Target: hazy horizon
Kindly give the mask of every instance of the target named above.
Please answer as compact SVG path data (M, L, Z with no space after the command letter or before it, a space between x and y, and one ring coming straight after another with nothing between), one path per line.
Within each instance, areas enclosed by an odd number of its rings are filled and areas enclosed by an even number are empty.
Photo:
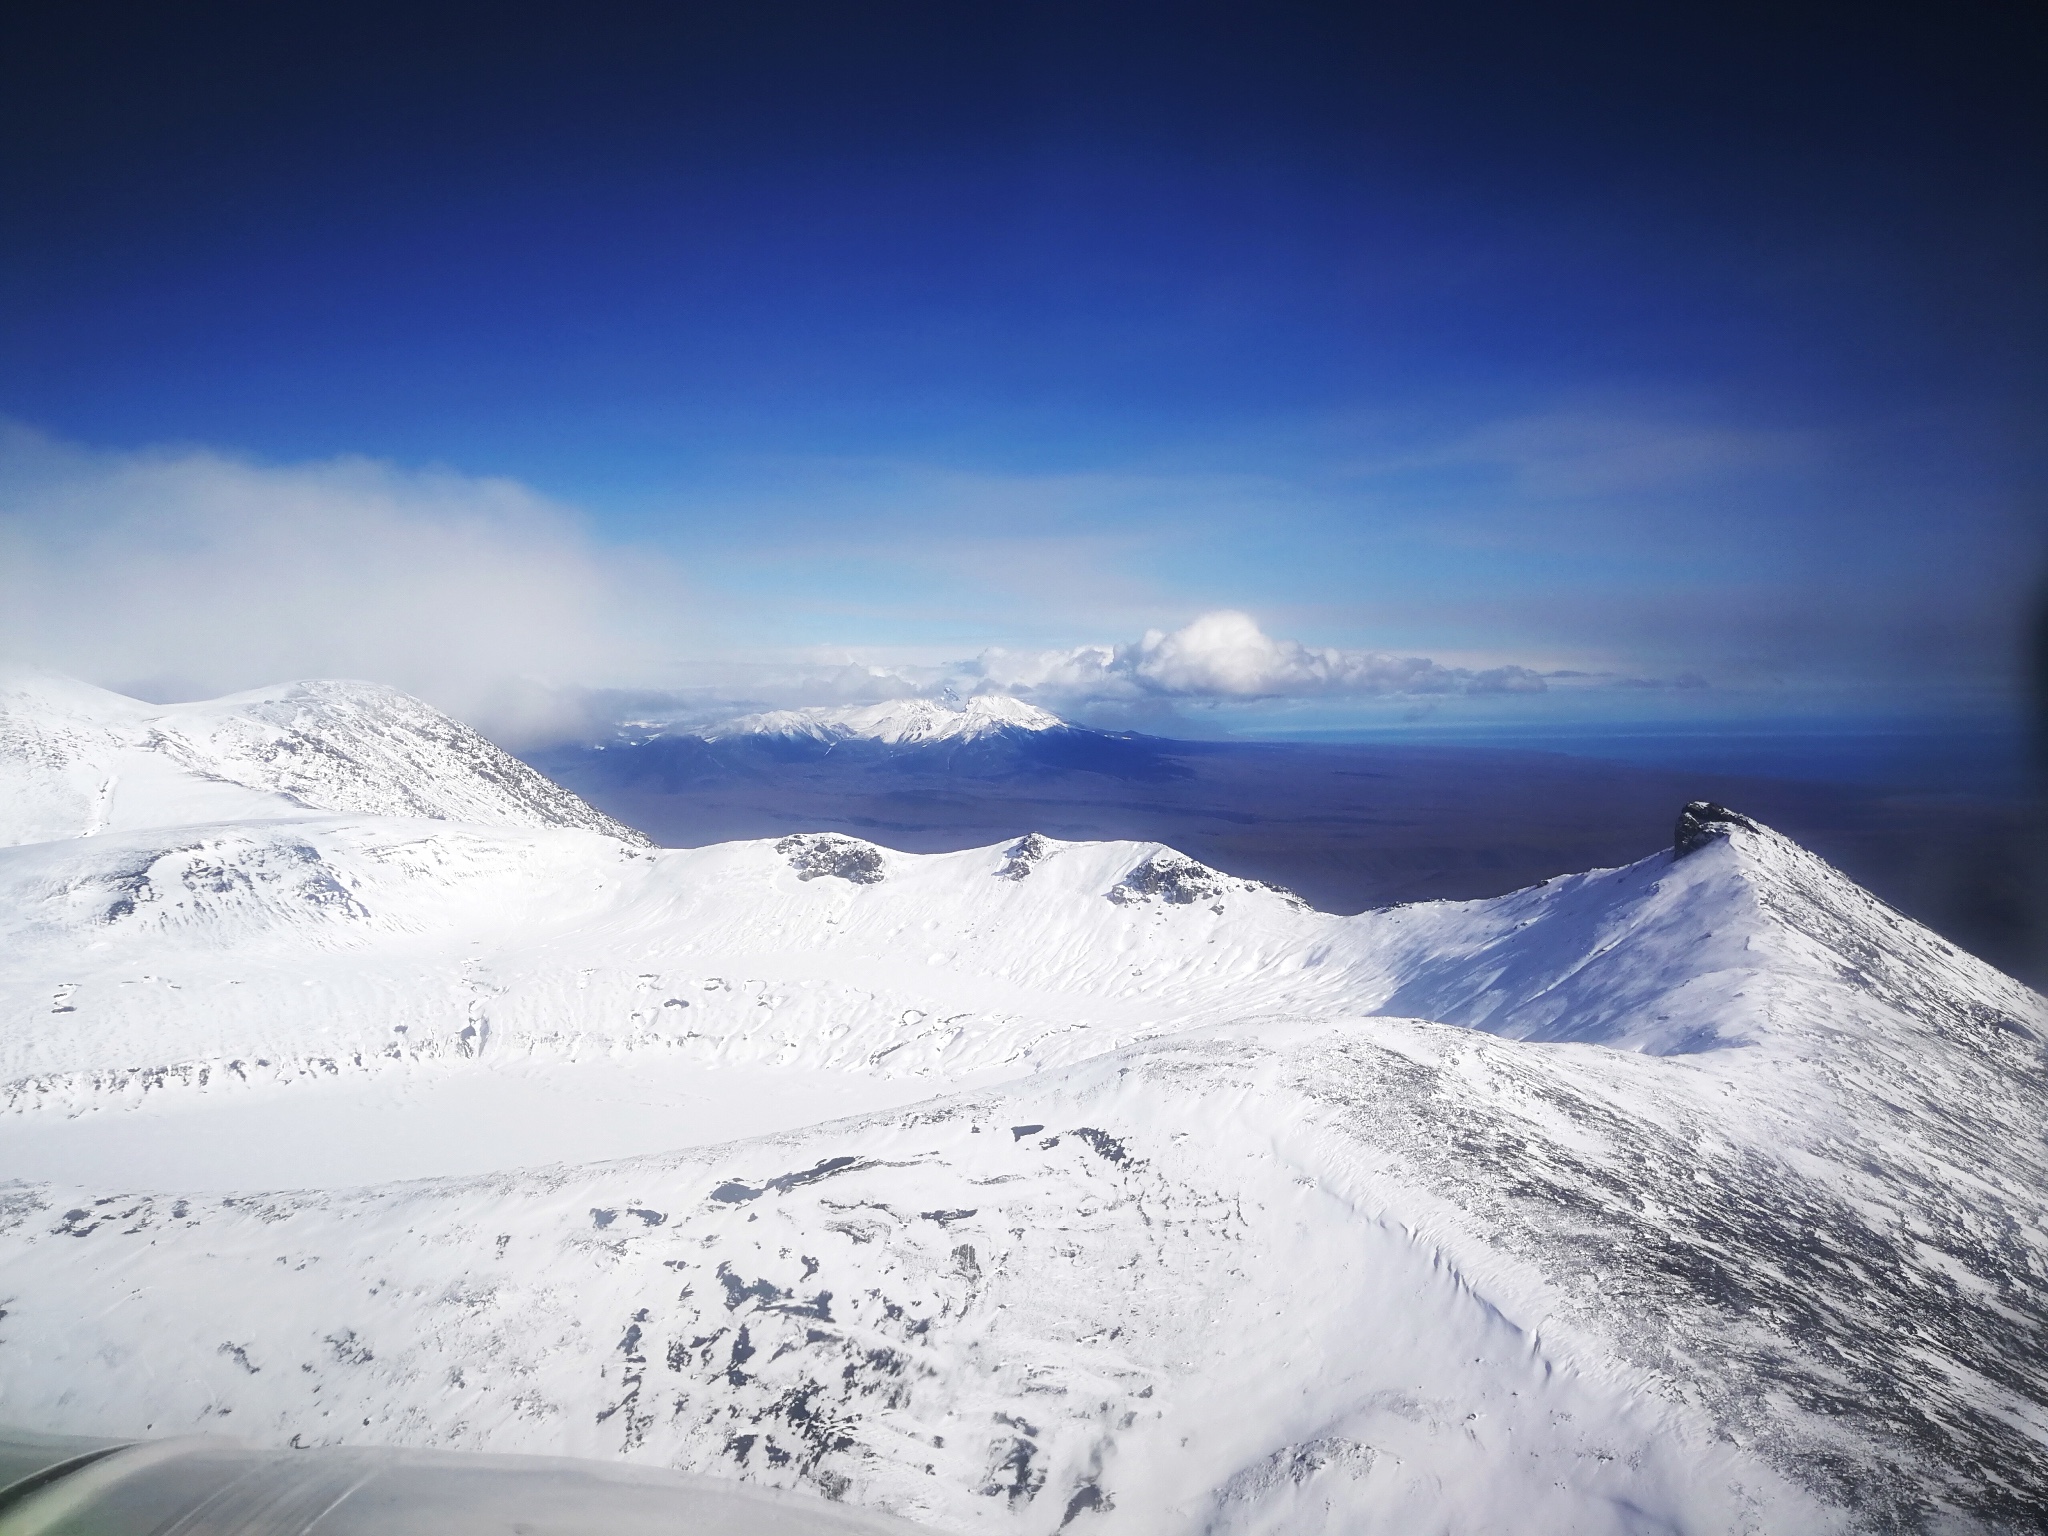
M389 17L36 20L8 67L0 328L0 654L167 699L308 676L365 676L415 691L512 743L573 734L592 695L641 692L732 711L994 688L1088 723L1190 736L1442 731L1493 739L1768 734L1787 752L1814 734L2014 732L2026 704L2025 626L2045 568L2041 113L2004 13L1835 26L1789 13L1680 18L1487 7L1422 17L1337 10L889 10L771 7L530 17Z

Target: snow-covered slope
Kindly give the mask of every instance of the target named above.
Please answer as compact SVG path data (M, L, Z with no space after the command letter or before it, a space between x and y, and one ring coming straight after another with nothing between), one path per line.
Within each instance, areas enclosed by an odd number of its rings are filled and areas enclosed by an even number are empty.
M216 1428L277 1443L361 1440L617 1456L810 1486L940 1525L1050 1531L1082 1512L1100 1530L1911 1530L1939 1513L1963 1528L2021 1529L2043 1490L2039 1223L2023 1220L2039 1160L2005 1161L1954 1188L1950 1159L1794 1079L1791 1096L1759 1095L1738 1060L1690 1068L1627 1053L1521 1046L1446 1026L1364 1021L1197 1030L995 1091L774 1140L607 1165L357 1191L193 1199L22 1188L9 1202L5 1412L74 1427ZM2026 1130L2017 1103L1961 1125L1976 1156Z
M0 1152L81 1145L96 1126L132 1128L132 1171L96 1182L49 1176L0 1188L0 1418L83 1432L225 1431L273 1444L375 1442L621 1457L812 1489L952 1530L1156 1532L2032 1529L2048 1498L2048 1023L2040 997L1916 927L1780 836L1725 819L1695 848L1489 900L1333 917L1150 844L1014 843L920 857L827 835L661 852L586 833L348 814L124 832L0 851ZM537 1168L513 1124L458 1177L349 1188L347 1141L382 1142L448 1082L511 1093L539 1072L554 1086L549 1148L579 1119L616 1131L625 1080L657 1100L625 1161ZM685 1074L702 1091L760 1095L762 1136L707 1146L682 1102L663 1120L658 1097ZM203 1195L158 1177L146 1149L261 1124L220 1138L247 1176ZM329 1138L321 1188L266 1194L311 1134ZM848 1085L807 1127L771 1112L779 1092Z
M513 827L576 827L638 842L645 841L453 720L413 697L369 683L325 681L291 683L200 703L156 707L64 677L12 670L0 674L0 844L31 843L125 829L303 816L310 810L437 818Z
M720 741L751 737L814 741L829 744L848 741L865 741L897 746L971 742L1005 734L1071 729L1060 717L1024 701L1001 695L975 695L960 703L911 697L867 706L821 707L744 716L695 732L705 740Z
M1666 855L1483 902L1427 904L1340 918L1312 911L1286 892L1222 875L1153 844L1064 844L1040 837L956 854L909 856L831 834L658 852L579 834L338 818L105 836L0 852L0 984L20 1025L0 1036L0 1101L90 1104L113 1068L142 1086L216 1075L234 1060L286 1077L394 1061L643 1049L718 1064L924 1075L1043 1069L1194 1024L1262 1017L1422 1016L1527 1040L1575 1040L1663 1054L1750 1043L1803 1054L1835 1050L1840 1031L1883 1013L1880 1038L1936 1041L1973 1018L2032 1040L2041 1028L2039 997L1900 917L1779 836L1746 832L1676 862ZM1847 996L1858 1010L1846 1025L1828 1000Z
M91 1423L142 1415L138 1428L203 1424L268 1439L403 1438L411 1443L614 1455L812 1486L950 1529L1317 1530L1627 1531L1677 1519L1697 1529L1837 1529L1823 1505L1749 1450L1717 1440L1711 1411L1666 1394L1666 1382L1550 1320L1573 1296L1528 1258L1495 1252L1456 1203L1421 1189L1402 1158L1346 1124L1351 1093L1404 1120L1485 1060L1460 1031L1361 1027L1208 1034L889 1120L844 1124L782 1141L591 1168L351 1193L187 1201L136 1196L96 1208L53 1190L16 1200L13 1326L51 1329L32 1374L7 1388ZM119 1362L172 1352L192 1368L140 1390ZM127 1295L138 1262L153 1275L146 1294Z

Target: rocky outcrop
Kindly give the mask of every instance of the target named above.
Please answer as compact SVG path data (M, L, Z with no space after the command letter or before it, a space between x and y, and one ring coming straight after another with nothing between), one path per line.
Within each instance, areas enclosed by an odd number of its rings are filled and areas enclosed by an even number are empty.
M807 881L827 876L837 877L856 884L878 884L886 877L880 851L871 844L833 834L797 834L781 839L775 846L777 852L785 856L800 880Z
M1758 823L1717 803L1701 800L1690 802L1682 809L1675 827L1673 848L1674 858L1681 858L1705 846L1713 840L1727 836L1731 830L1737 827L1754 832L1760 830Z
M998 878L1020 880L1029 876L1037 863L1051 851L1051 843L1041 835L1034 832L1022 836L1006 850L1006 862L996 873Z
M1157 898L1174 905L1187 905L1219 898L1223 895L1222 878L1213 870L1192 860L1163 852L1139 864L1107 893L1109 901L1124 904L1144 898Z

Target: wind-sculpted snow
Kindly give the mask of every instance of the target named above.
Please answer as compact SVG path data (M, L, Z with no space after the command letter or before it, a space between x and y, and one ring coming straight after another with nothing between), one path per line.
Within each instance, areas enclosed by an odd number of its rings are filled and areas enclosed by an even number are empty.
M65 1401L66 1416L141 1415L145 1426L204 1424L290 1444L374 1437L412 1444L614 1455L809 1487L946 1527L1257 1530L1446 1524L1459 1529L1632 1531L1643 1516L1725 1530L1772 1518L1826 1530L1823 1511L1749 1451L1717 1443L1709 1417L1661 1394L1656 1376L1536 1328L1556 1300L1539 1268L1473 1244L1455 1204L1425 1195L1372 1145L1328 1127L1333 1105L1287 1079L1345 1063L1341 1036L1225 1033L1110 1059L1021 1090L767 1142L581 1170L353 1193L67 1203L55 1190L18 1200L13 1237L37 1282L10 1302L9 1341L119 1300L131 1254L146 1253L156 1281L84 1335L69 1329L7 1380L11 1400ZM125 1364L173 1342L195 1369L138 1390ZM1423 1031L1422 1058L1467 1046Z
M887 856L852 839L826 838L655 852L577 833L509 833L420 822L330 820L131 834L0 851L0 988L13 1016L39 1020L64 1007L64 1029L29 1028L0 1036L0 1091L12 1104L83 1110L110 1084L175 1085L234 1061L278 1078L476 1055L545 1057L620 1050L688 1057L708 1065L814 1068L927 1076L1068 1062L1190 1021L1291 1002L1325 1011L1345 1002L1341 968L1311 966L1301 940L1336 924L1277 892L1206 872L1225 896L1204 906L1105 900L1127 874L1161 855L1155 845L1044 845L1031 881L998 878L1011 860L1003 848L932 857Z
M2036 1125L2043 1100L2036 1062L1993 1054L1918 1073L1916 1092L1967 1097L1970 1107L1933 1129L1889 1113L1883 1086L1846 1080L1819 1062L1777 1062L1769 1092L1753 1086L1760 1064L1720 1052L1678 1065L1602 1053L1549 1060L1469 1047L1454 1072L1345 1044L1346 1069L1320 1063L1311 1091L1346 1106L1342 1121L1356 1135L1398 1150L1428 1189L1458 1203L1492 1244L1534 1257L1562 1293L1555 1315L1701 1407L1739 1444L1757 1446L1794 1477L1855 1513L1857 1529L1921 1529L1965 1510L1992 1528L2025 1529L2048 1501L2048 1246ZM1959 1184L1940 1170L1971 1168ZM2032 1140L2016 1158L1997 1150Z
M1730 1115L1745 1064L1722 1053L1690 1065L1578 1047L1530 1047L1407 1020L1212 1029L1152 1043L1011 1089L793 1136L592 1168L355 1192L184 1200L23 1191L14 1198L4 1405L58 1411L67 1423L220 1428L288 1444L351 1440L619 1456L809 1487L954 1529L995 1520L1047 1532L1085 1514L1103 1529L1719 1530L1915 1530L1955 1516L2020 1530L2048 1492L2042 1430L2043 1233L1999 1221L1988 1190L1940 1212L1840 1116L1803 1128L1749 1106ZM2026 1101L2011 1095L1961 1133L2013 1135ZM138 1387L132 1364L170 1347L195 1367Z
M1379 1010L1457 1022L1518 1039L1589 1041L1666 1054L1795 1037L1818 1043L1828 1025L1812 1001L1848 981L1861 999L1898 1008L1919 1028L1942 1034L1964 1015L2042 1040L2042 999L1864 893L1805 850L1772 833L1757 830L1715 839L1680 860L1660 854L1618 870L1564 877L1489 902L1420 904L1368 916L1395 984L1376 1005Z
M582 832L335 816L121 832L0 851L0 1122L62 1128L174 1106L194 1124L239 1103L316 1103L338 1083L406 1085L457 1072L484 1084L543 1063L569 1086L590 1059L929 1084L927 1103L708 1149L659 1151L617 1162L299 1193L178 1193L139 1173L116 1188L12 1185L0 1242L0 1418L89 1432L220 1430L273 1444L388 1443L623 1457L813 1490L950 1529L1157 1531L2033 1530L2048 1501L2048 1035L2041 998L1897 915L1784 838L1739 822L1694 848L1488 900L1333 917L1152 844L1071 844L1036 835L961 854L909 856L831 834L661 852Z
M1432 904L1338 919L1308 910L1286 893L1219 874L1154 845L1030 843L928 857L889 853L837 836L656 852L571 832L507 832L426 822L328 820L124 834L0 851L0 995L19 1021L64 1015L65 1029L17 1028L0 1037L0 1094L83 1109L112 1070L171 1083L237 1059L285 1076L448 1057L641 1050L726 1066L772 1066L929 1076L1058 1065L1173 1029L1254 1016L1309 1018L1378 1013L1435 1018L1521 1039L1580 1040L1668 1054L1750 1042L1818 1050L1871 1017L1930 1041L1992 1034L2039 1041L2039 998L1886 909L1794 846L1768 833L1478 903ZM1824 1001L1841 995L1861 1010L1841 1020Z
M202 703L156 707L62 678L13 674L0 681L0 844L30 843L109 831L219 821L292 817L323 811L445 819L515 827L576 827L639 843L646 842L460 724L413 697L369 683L323 681L294 683Z

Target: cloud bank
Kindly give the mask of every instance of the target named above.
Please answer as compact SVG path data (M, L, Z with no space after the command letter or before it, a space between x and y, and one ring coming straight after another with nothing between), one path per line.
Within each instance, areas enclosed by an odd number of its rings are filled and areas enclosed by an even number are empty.
M1543 692L1544 676L1524 666L1505 666L1482 671L1446 666L1428 658L1316 647L1267 635L1250 615L1230 609L1205 613L1177 631L1150 630L1134 644L1021 654L998 650L986 651L969 669L991 691L1014 692L1070 705L1155 699L1252 701L1261 699Z
M1175 631L1152 629L1134 642L1039 650L989 649L972 658L929 664L877 664L839 658L827 663L762 663L699 689L592 700L590 717L627 722L629 728L688 729L763 709L866 704L898 699L1010 694L1085 724L1201 732L1199 722L1180 713L1181 706L1382 699L1440 700L1455 696L1534 695L1561 689L1671 686L1660 682L1605 673L1540 671L1516 664L1476 670L1423 657L1313 646L1268 635L1251 615L1233 609L1206 612Z
M369 678L412 691L512 742L558 730L561 699L548 685L625 679L658 656L679 600L642 561L629 573L591 542L571 514L512 481L403 470L354 458L276 468L197 449L112 454L77 450L20 427L0 427L0 655L158 698L201 697L309 675Z
M987 692L1013 694L1078 719L1173 726L1184 705L1537 694L1645 682L1612 674L1545 672L1514 664L1475 670L1422 656L1316 646L1269 635L1249 613L1224 608L1132 640L1049 649L989 648L969 658L900 665L842 652L828 663L792 650L720 648L678 572L643 552L606 548L572 512L514 482L345 459L275 467L195 448L125 453L88 452L0 423L0 659L45 666L149 698L195 698L308 676L364 677L415 692L515 747L606 730L621 717L698 721L764 708Z

